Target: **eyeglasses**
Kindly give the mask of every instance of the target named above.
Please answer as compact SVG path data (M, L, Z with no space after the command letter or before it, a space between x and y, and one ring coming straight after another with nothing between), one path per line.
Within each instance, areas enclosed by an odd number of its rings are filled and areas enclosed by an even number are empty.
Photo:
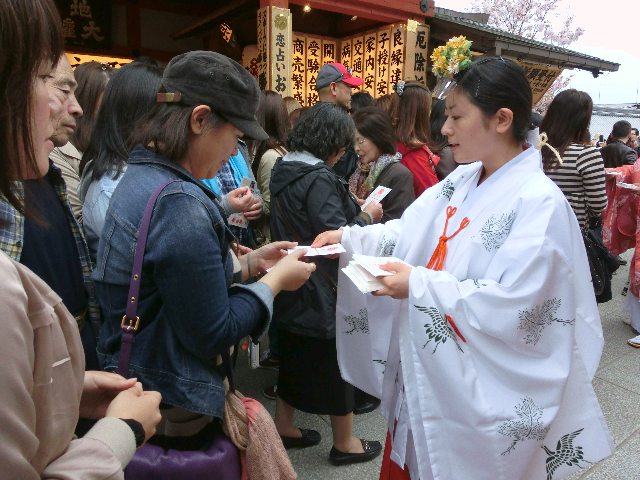
M358 145L362 145L368 139L364 137L356 137L355 139L355 143Z

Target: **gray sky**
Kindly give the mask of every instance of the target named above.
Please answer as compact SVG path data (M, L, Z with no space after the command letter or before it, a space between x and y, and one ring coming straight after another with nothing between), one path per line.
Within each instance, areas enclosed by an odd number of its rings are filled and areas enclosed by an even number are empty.
M565 74L573 75L570 87L586 91L590 94L596 104L640 103L640 10L637 3L630 0L609 0L605 2L590 0L559 0L558 12L569 11L575 16L575 23L586 31L579 40L566 48L621 64L618 72L601 74L596 80L590 73L577 70L565 71ZM461 11L468 11L469 0L436 0L436 6Z

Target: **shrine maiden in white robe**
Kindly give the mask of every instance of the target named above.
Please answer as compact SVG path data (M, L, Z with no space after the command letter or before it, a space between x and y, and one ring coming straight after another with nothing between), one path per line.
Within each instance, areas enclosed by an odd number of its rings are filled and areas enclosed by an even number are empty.
M415 267L410 275L408 299L402 300L361 294L342 272L339 278L337 314L337 345L341 373L346 380L383 400L382 409L393 437L392 462L408 466L412 480L475 480L558 479L611 455L614 445L591 384L603 347L602 328L590 278L590 272L578 223L562 192L542 172L539 152L530 147L478 185L481 163L459 166L448 178L426 191L407 209L402 218L382 225L344 228L342 242L348 253L341 254L341 266L345 267L353 253L398 257ZM448 206L457 207L445 234L451 235L466 216L471 223L448 243L443 272L425 268L442 234Z

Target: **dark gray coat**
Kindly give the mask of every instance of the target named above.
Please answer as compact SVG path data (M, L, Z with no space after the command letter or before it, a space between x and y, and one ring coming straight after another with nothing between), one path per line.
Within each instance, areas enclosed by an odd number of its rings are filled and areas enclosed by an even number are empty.
M322 161L313 165L304 162L278 160L273 169L270 185L271 195L271 237L273 241L282 240L297 241L301 245L310 245L318 234L328 230L335 230L346 225L364 225L368 223L354 197L350 194L346 182L338 176ZM296 334L325 339L335 338L336 289L338 272L338 260L317 258L313 259L317 266L316 270L302 287L294 292L281 292L274 300L274 318L279 327Z

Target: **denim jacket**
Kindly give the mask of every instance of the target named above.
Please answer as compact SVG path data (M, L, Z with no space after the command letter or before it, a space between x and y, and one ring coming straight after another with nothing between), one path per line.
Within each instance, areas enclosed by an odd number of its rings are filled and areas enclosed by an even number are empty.
M138 230L144 209L153 190L163 182L173 179L181 180L167 186L158 198L151 220L144 258L138 309L140 327L136 335L129 366L130 376L139 378L145 389L157 390L162 394L164 403L197 413L222 418L224 403L223 376L215 365L216 356L248 335L259 337L268 327L272 312L273 296L269 287L259 282L249 285L232 285L233 263L228 244L232 237L219 210L215 194L181 167L138 145L131 153L127 169L111 198L98 248L97 265L93 275L104 319L98 345L98 355L105 370L117 370L121 339L120 324L125 310Z

